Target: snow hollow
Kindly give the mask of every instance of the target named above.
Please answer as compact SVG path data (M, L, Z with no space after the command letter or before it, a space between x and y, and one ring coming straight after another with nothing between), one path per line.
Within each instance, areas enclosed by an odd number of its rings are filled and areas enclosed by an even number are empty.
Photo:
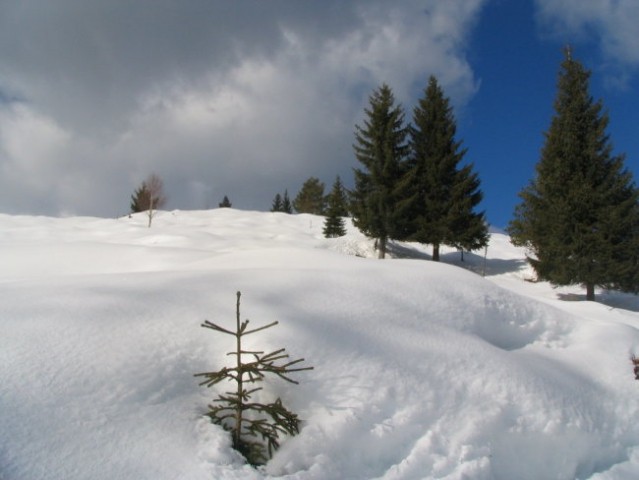
M523 252L511 246L505 234L493 233L486 256L446 252L441 263L427 261L427 249L411 244L393 244L389 260L375 260L371 243L349 225L348 235L338 239L322 238L323 217L222 210L158 212L149 230L144 214L116 219L31 217L0 215L0 480L198 480L283 478L300 480L361 479L639 479L639 381L634 379L630 357L639 353L639 302L635 296L598 291L599 303L585 302L580 288L553 289L544 283L531 283ZM288 438L264 469L249 468L231 448L229 435L202 416L217 391L200 387L193 374L225 366L233 339L199 327L205 319L233 327L237 291L242 291L242 317L258 325L278 320L280 325L249 338L261 349L286 348L293 358L303 358L316 369L297 375L298 386L274 379L265 385L264 396L278 397L304 421L299 436Z

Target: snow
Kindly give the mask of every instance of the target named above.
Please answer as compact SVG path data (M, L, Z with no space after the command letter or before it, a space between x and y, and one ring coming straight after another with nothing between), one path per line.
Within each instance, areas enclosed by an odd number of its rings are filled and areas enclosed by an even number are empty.
M444 250L443 263L428 262L428 248L406 243L391 245L392 259L376 260L372 244L349 224L347 237L323 239L321 216L221 210L158 212L149 230L145 214L115 219L33 217L0 215L0 480L132 479L250 479L283 478L301 480L360 479L639 479L639 383L634 378L630 356L639 353L639 301L636 296L598 291L601 303L584 302L579 287L555 289L544 283L534 283L523 251L512 246L502 232L493 231L488 251L466 254L463 264L458 252ZM274 378L261 394L272 399L277 396L303 419L300 435L283 440L282 447L265 467L253 470L231 448L229 435L202 416L217 390L200 387L194 373L215 370L228 363L229 337L199 327L205 318L231 328L235 321L235 291L242 291L242 315L255 327L278 320L280 325L249 337L247 346L265 350L286 347L292 358L304 357L314 370L297 374L298 386Z

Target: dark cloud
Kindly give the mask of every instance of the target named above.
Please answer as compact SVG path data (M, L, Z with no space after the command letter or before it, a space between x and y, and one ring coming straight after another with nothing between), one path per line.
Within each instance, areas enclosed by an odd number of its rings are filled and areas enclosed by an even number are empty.
M65 212L111 216L127 210L130 191L153 170L163 177L170 197L169 208L202 208L216 205L226 193L239 208L267 208L274 193L287 187L292 194L309 175L318 176L330 184L337 173L350 178L352 133L370 90L385 81L392 85L399 100L408 105L430 74L438 75L457 104L461 105L475 92L475 81L463 53L465 39L484 0L327 1L317 2L245 0L139 0L135 2L120 0L6 0L0 4L0 210L55 214Z

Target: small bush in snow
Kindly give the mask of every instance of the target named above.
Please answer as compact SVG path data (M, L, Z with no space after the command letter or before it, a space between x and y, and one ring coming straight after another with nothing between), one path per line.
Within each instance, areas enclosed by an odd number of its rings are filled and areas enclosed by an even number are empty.
M292 372L314 369L312 367L293 367L305 359L289 361L284 348L266 354L262 351L247 351L242 349L242 337L278 325L277 321L251 330L247 329L250 320L240 321L240 301L241 293L237 291L236 316L236 328L233 332L206 320L201 326L223 333L234 336L236 340L236 349L227 354L236 358L235 365L213 372L195 374L206 379L199 384L209 387L226 380L235 384L234 390L218 396L209 407L208 415L214 423L231 432L233 437L233 447L245 456L248 462L254 465L264 464L279 446L278 438L280 434L296 435L299 431L299 420L296 414L285 408L278 397L273 403L250 402L252 395L263 389L253 385L263 381L266 374L273 374L289 382L298 384L287 375Z
M633 355L631 360L632 360L634 367L634 369L635 379L639 380L639 357L637 357Z

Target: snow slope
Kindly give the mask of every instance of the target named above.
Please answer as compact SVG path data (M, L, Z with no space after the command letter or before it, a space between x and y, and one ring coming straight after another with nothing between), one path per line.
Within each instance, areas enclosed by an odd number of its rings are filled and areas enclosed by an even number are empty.
M0 480L286 479L639 479L639 383L634 378L629 357L639 352L639 302L635 296L599 292L602 303L581 302L579 288L554 290L544 283L531 283L523 252L511 246L504 234L494 233L486 255L468 255L462 266L457 252L446 252L443 264L426 261L428 250L412 244L393 244L393 260L375 260L371 243L350 226L348 236L337 239L322 238L322 217L221 209L195 212L159 212L149 230L144 215L115 219L0 216ZM265 350L286 347L293 358L304 357L316 369L298 374L299 386L277 380L267 383L263 396L278 397L304 420L300 435L285 440L273 459L259 471L247 466L231 448L228 434L202 417L215 391L198 386L193 373L215 370L228 363L229 338L199 327L204 318L231 327L234 323L235 291L242 291L242 314L254 327L279 319L280 325L253 336L247 346Z

